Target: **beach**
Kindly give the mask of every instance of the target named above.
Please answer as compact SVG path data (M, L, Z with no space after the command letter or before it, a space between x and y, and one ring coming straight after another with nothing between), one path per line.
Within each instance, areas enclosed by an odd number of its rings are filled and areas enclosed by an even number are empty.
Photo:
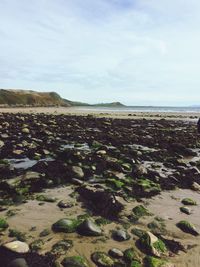
M15 258L24 258L30 267L34 266L37 259L41 267L67 266L86 267L102 266L107 267L123 266L166 267L200 267L200 259L200 136L197 131L196 123L199 116L199 112L142 112L118 111L71 107L43 108L0 108L0 245L0 259L5 265ZM5 245L17 240L28 246L27 250L22 253L15 249L11 251Z

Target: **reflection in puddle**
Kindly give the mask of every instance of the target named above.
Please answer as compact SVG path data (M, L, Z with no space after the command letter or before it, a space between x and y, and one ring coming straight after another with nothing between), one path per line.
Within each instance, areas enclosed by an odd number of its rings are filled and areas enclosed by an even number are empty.
M70 144L66 144L61 146L61 148L62 150L69 149L81 150L86 151L91 151L91 149L87 143L77 144L72 143Z
M10 163L11 167L12 167L16 169L23 169L25 170L32 167L38 163L38 162L43 161L51 161L55 160L51 158L47 158L38 160L33 160L28 158L24 158L22 159L5 159Z

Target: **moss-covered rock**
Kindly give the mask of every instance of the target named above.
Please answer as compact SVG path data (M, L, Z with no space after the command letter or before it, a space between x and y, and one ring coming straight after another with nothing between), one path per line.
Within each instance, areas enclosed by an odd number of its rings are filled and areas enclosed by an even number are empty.
M134 194L138 195L139 196L152 196L157 194L161 192L161 188L159 184L152 181L148 179L141 179L143 178L136 180L133 185L133 190Z
M41 201L53 203L56 202L56 198L44 195L38 195L36 198L36 200Z
M8 228L8 226L9 226L7 222L4 218L0 218L0 231L2 231Z
M143 216L150 216L153 214L149 212L149 210L142 205L137 205L139 206L134 207L132 210L134 214L135 215L139 218Z
M167 253L167 249L164 242L163 241L159 239L154 235L150 232L146 232L139 240L140 244L141 245L143 249L145 249L147 253L155 256L160 257L162 255Z
M41 239L36 239L38 240L34 240L30 245L31 250L33 251L37 251L41 249L44 244L44 241Z
M123 182L119 180L113 179L115 178L111 178L106 180L106 184L112 188L113 189L117 191L118 190L122 189L123 185L124 187L124 182Z
M179 221L181 222L177 223L177 227L181 229L183 231L187 233L189 233L195 236L199 235L199 232L194 225L189 222L185 220L182 220L184 221Z
M142 264L139 262L135 260L131 262L129 266L132 267L142 267Z
M191 213L191 209L189 207L183 206L184 207L180 207L180 211L188 215L192 214Z
M79 234L86 236L100 236L102 233L102 231L100 227L90 219L88 219L84 220L78 227L77 230Z
M14 237L18 240L24 242L26 241L26 234L18 230L14 229L9 229L9 237Z
M145 267L175 267L174 264L168 262L168 261L162 259L154 258L156 257L147 256L147 258L146 256L144 260L145 264Z
M66 253L69 249L73 247L73 241L71 240L62 240L58 242L52 246L52 252L60 255L65 254L66 254Z
M164 222L162 221L153 220L152 222L151 222L147 225L149 229L150 229L153 234L166 234L167 230L166 232L166 226Z
M182 201L183 204L186 205L197 205L197 202L190 198L184 198Z
M140 238L141 237L146 233L144 230L137 228L133 228L132 230L131 228L131 233L135 235Z
M109 256L105 253L103 252L94 252L91 257L93 262L98 266L105 267L110 267L114 266L114 260Z
M138 253L134 250L136 249L130 248L129 248L125 250L124 253L124 260L128 263L130 263L134 261L140 262L140 259Z
M71 219L63 218L65 219L61 219L52 225L52 230L55 232L61 232L70 233L75 232L77 228L80 223L81 222L75 219Z
M65 267L88 267L88 266L87 262L85 258L80 256L74 256L70 257L66 257L62 262L62 265Z

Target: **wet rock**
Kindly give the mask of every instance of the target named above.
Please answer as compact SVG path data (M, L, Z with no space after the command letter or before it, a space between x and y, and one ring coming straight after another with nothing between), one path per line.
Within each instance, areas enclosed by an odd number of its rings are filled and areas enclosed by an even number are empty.
M25 259L23 258L17 258L19 259L12 260L8 265L8 267L28 267L28 265Z
M62 209L62 208L66 209L64 208L70 208L74 206L74 203L70 202L66 202L62 200L58 203L58 207Z
M146 232L139 240L139 242L142 248L144 248L147 252L149 254L159 257L164 254L166 254L167 250L167 249L163 241L159 239L153 234L150 232Z
M198 236L200 234L199 232L194 225L189 222L184 220L185 221L179 221L181 222L177 223L177 227L181 229L183 231L187 233L189 233L195 236Z
M143 216L152 216L152 213L148 212L150 211L142 205L137 205L139 206L134 207L132 210L135 215L139 218Z
M36 239L38 240L34 240L30 245L31 251L37 251L41 249L44 244L44 241L41 239Z
M175 265L165 260L156 258L155 257L147 256L147 258L146 256L144 260L145 262L145 267L175 267Z
M146 168L141 164L137 164L134 166L133 173L134 174L135 174L139 176L142 176L147 174L148 172L147 168Z
M112 267L114 264L114 260L109 256L105 253L103 252L94 252L91 257L93 262L98 266L105 267Z
M72 257L67 257L62 261L62 265L65 267L88 267L88 265L85 259L86 258L84 258L80 256L74 256Z
M58 242L52 246L52 252L60 255L65 255L68 250L73 247L73 242L70 240L62 240Z
M77 190L78 192L89 207L96 213L104 217L114 219L118 218L120 212L124 209L124 205L119 201L115 195L109 192L108 192L104 189L96 189L95 187L89 186L85 186L87 187L79 187Z
M39 235L40 237L44 237L49 235L51 232L49 229L44 229Z
M8 226L9 226L7 222L4 218L0 218L0 232L8 228Z
M79 221L78 221L74 219L60 219L60 220L56 222L56 223L52 225L52 230L56 232L60 232L69 233L75 232L79 224Z
M27 134L31 133L29 132L31 131L27 128L23 128L22 131L22 133Z
M113 231L112 236L113 239L120 242L125 241L130 239L130 235L124 230L115 230L117 231Z
M56 198L49 196L43 195L39 195L35 198L39 201L48 202L52 203L56 202Z
M123 253L122 251L116 248L113 248L109 250L109 255L114 258L122 258L124 254Z
M188 198L186 198L182 200L182 203L185 205L197 205L196 201L192 200L194 199Z
M6 144L4 142L0 140L0 148L1 148Z
M77 230L79 234L86 236L99 236L103 233L102 232L101 228L94 223L91 219L87 219L81 223L78 227Z
M84 177L84 173L82 168L78 166L72 166L73 175L77 178L81 178L80 179Z
M196 191L200 191L200 184L196 182L193 182L191 188L192 190Z
M190 208L185 206L181 207L180 206L180 211L188 215L190 215L192 213Z
M135 196L145 197L149 197L157 194L161 192L161 188L159 184L152 181L148 179L139 179L135 181L134 180L133 189L133 194L137 195Z
M129 248L125 250L124 253L124 260L128 263L130 263L134 261L140 262L140 259L138 253L134 250L136 249L130 248Z
M29 251L29 247L27 243L19 241L12 241L14 242L10 242L2 245L2 247L3 247L11 251L18 253L27 253Z

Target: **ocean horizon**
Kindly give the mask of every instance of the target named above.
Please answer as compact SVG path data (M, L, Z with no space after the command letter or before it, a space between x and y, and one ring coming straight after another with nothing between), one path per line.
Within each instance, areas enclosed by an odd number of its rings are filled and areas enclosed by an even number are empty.
M200 107L181 107L163 106L127 106L109 107L91 106L82 106L77 108L86 111L88 110L91 111L108 112L153 112L151 113L158 112L164 112L169 113L167 112L175 113L173 112L182 113L200 113Z

